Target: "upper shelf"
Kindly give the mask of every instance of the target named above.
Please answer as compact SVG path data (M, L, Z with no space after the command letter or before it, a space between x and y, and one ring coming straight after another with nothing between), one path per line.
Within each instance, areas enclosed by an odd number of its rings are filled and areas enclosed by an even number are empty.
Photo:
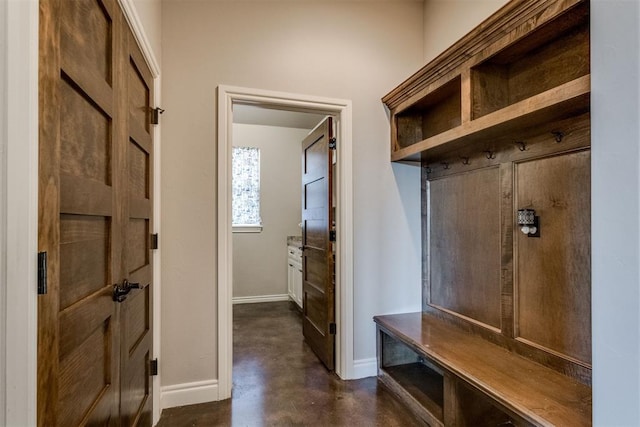
M449 49L383 98L391 114L391 161L417 161L459 148L465 144L497 137L516 136L519 131L588 111L590 106L589 31L589 7L587 1L548 0L544 1L512 1Z

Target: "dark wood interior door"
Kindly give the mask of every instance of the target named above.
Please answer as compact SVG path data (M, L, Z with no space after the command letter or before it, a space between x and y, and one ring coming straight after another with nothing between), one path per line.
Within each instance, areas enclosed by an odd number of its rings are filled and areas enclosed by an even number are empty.
M302 211L303 277L303 334L307 343L329 370L334 370L335 352L335 301L334 249L331 236L334 224L334 212L332 204L333 180L332 155L330 145L333 135L332 118L328 118L305 138L302 144Z
M39 251L47 253L47 290L38 300L38 426L112 425L151 425L151 403L148 359L151 347L151 268L148 240L151 221L151 136L146 125L146 135L133 134L130 129L135 126L129 103L143 108L131 77L131 66L145 64L138 59L131 61L130 37L124 16L115 0L40 0L39 111L40 115L39 212ZM141 288L114 300L114 285L122 287L126 280L139 283ZM144 109L151 104L149 91ZM141 148L142 155L132 149L134 145ZM137 71L148 78L148 71ZM142 186L144 197L139 197Z
M152 275L153 270L150 243L150 236L152 229L152 134L150 114L153 103L153 79L135 39L131 31L127 27L125 36L127 40L127 59L123 73L127 79L127 98L128 130L125 145L126 170L124 183L128 190L127 211L123 228L125 245L123 262L127 279L138 286L122 304L121 371L121 414L123 426L144 425L151 425L152 417L151 381L149 370L152 353L152 302L153 298Z

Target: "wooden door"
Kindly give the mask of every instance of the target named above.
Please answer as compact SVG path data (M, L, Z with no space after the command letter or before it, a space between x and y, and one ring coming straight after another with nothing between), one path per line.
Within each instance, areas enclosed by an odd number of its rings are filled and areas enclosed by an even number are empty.
M153 90L152 76L131 31L127 27L125 37L127 41L127 57L124 74L128 83L125 114L128 114L128 130L125 145L126 169L124 176L124 185L128 189L123 239L125 243L123 250L124 258L125 277L131 282L138 285L140 289L132 291L122 305L121 319L122 323L121 352L121 410L122 426L151 425L152 409L150 367L152 351L152 259L150 249L150 236L152 228L152 133L150 116Z
M40 116L39 213L39 251L47 253L47 290L38 299L38 426L112 425L150 425L150 395L148 362L140 354L148 354L151 347L151 334L138 332L151 329L151 270L148 250L150 211L139 199L135 186L139 179L131 176L134 166L131 145L138 137L132 138L129 105L130 38L124 17L115 0L40 0L39 112ZM126 278L146 288L132 291L118 302L114 300L114 285L122 285ZM150 206L150 135L147 131L146 146L146 204ZM142 236L139 225L131 223L130 216L144 219L146 236ZM145 259L145 266L131 267L141 257Z
M334 225L334 212L332 204L333 182L333 173L330 143L333 138L333 125L332 118L328 118L305 138L302 144L302 211L303 277L303 334L307 343L329 370L334 370L335 350L335 309L334 304L335 294L334 249L331 236Z

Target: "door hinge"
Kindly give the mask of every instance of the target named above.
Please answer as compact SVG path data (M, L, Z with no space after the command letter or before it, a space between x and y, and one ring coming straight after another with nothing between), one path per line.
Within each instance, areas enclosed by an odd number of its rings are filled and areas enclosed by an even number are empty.
M329 239L331 242L335 242L336 240L336 232L335 230L331 230L329 233Z
M151 124L156 125L160 124L159 123L159 117L165 110L161 108L157 107L151 110Z
M329 141L329 149L335 150L337 147L337 139L335 137L331 137Z
M47 251L43 252L39 252L37 258L37 294L42 295L47 294Z
M150 360L150 376L157 376L158 374L158 359L152 359L154 360Z
M158 239L158 233L153 233L155 234L151 234L150 241L150 248L153 250L157 250L159 246Z
M335 335L336 333L336 324L334 323L330 323L329 326L329 332L331 335Z

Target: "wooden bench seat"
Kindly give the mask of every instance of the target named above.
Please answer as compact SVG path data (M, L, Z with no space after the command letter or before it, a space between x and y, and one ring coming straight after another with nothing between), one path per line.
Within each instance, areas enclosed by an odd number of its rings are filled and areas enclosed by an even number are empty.
M474 408L483 398L493 406L488 412L505 413L504 422L517 425L566 426L591 426L591 388L577 381L480 338L429 314L419 313L376 316L374 320L378 328L378 366L379 378L402 398L414 412L428 423L434 425L490 425L496 418L486 422L478 419L488 411Z

